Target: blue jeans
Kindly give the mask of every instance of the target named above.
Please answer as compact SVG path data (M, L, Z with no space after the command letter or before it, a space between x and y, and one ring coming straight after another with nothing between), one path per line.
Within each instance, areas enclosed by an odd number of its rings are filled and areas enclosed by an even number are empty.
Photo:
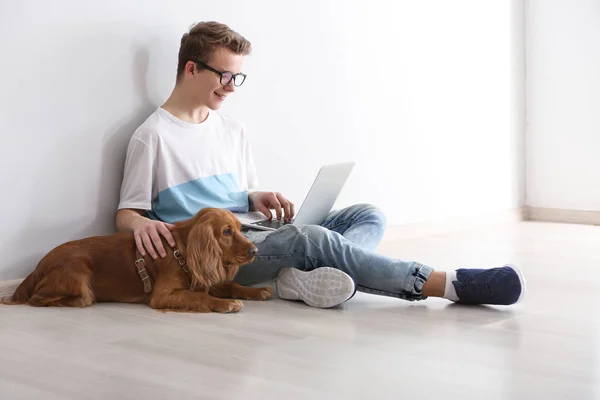
M292 267L307 271L324 266L334 267L345 272L354 280L357 291L399 298L412 301L423 299L422 288L433 269L429 267L413 261L405 261L384 256L373 252L381 241L386 225L385 217L376 207L366 204L359 204L331 213L321 226L315 225L287 225L275 231L265 231L251 230L244 233L258 248L258 253L254 262L240 268L234 281L247 286L275 280L283 267Z

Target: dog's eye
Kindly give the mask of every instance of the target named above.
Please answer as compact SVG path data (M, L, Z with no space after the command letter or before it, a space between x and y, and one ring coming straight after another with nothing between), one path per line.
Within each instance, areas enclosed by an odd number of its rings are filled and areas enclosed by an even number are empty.
M232 230L228 228L224 230L223 234L227 236L233 235L232 234Z

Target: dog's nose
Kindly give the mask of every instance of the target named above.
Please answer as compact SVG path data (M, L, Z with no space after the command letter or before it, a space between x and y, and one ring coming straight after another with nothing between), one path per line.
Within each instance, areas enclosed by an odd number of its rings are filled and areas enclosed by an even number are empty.
M250 248L248 252L249 256L251 256L253 257L257 254L258 250L257 248L253 246L253 247Z

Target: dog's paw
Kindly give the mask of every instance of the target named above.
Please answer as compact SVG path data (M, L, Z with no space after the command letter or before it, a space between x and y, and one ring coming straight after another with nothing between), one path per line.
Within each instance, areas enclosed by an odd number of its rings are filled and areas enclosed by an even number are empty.
M259 301L260 300L267 300L273 297L273 288L269 286L265 286L267 287L260 288L259 296L260 295Z
M237 312L241 310L244 306L243 302L239 300L234 300L230 302L230 309L226 312Z
M213 309L213 311L219 312L222 313L231 313L240 311L243 307L243 302L239 300L224 300L217 302L217 303Z

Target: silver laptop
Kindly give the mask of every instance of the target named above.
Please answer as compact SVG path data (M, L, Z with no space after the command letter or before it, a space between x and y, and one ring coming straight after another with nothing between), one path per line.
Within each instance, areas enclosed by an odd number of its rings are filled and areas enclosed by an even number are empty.
M275 217L270 220L263 214L259 212L239 213L235 214L238 218L243 226L255 229L268 230L275 230L287 224L304 225L319 225L323 223L329 214L339 195L350 173L354 166L355 162L348 162L323 166L320 170L311 187L305 199L293 220L289 222L279 221Z

